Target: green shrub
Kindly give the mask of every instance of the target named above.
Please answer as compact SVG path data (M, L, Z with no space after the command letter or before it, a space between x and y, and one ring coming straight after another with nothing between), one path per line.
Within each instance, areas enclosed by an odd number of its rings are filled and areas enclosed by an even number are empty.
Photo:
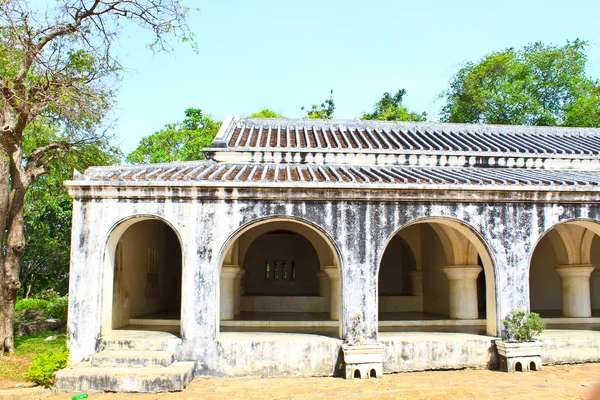
M48 306L50 302L48 300L35 298L27 298L18 301L15 305L15 311L20 312L27 309L34 309L39 310L41 314L46 315L47 313Z
M54 351L47 351L33 358L31 363L26 372L26 376L28 380L36 383L45 387L48 387L54 384L54 372L66 367L68 359L68 350L58 352Z
M58 293L53 289L47 289L35 295L35 298L40 299L46 300L50 302L57 300L60 297Z
M533 312L527 313L524 311L517 310L508 315L502 322L506 329L506 339L511 342L531 342L545 329L546 325L542 320L538 314Z
M68 305L68 296L66 295L62 297L59 297L55 300L50 302L47 307L48 312L48 316L64 321L68 320L67 319Z

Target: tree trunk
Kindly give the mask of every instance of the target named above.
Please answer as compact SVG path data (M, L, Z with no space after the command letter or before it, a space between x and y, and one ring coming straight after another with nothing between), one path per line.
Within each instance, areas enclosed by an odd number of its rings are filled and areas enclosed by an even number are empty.
M14 331L13 327L15 315L14 310L17 293L20 287L19 274L21 258L25 245L23 212L25 194L31 180L23 166L23 150L20 145L16 145L11 149L9 166L10 174L10 193L8 198L7 217L7 227L6 250L3 266L4 281L2 294L4 299L3 310L4 324L3 341L4 351L8 353L14 353Z
M9 179L9 166L8 159L4 151L0 150L0 234L1 243L4 244L6 227L6 220L8 209ZM3 269L4 263L4 251L0 251L0 268L2 268L0 272L0 354L0 358L4 354L6 338L7 338L6 325L5 321L10 319L6 312L7 308L5 302L5 278Z

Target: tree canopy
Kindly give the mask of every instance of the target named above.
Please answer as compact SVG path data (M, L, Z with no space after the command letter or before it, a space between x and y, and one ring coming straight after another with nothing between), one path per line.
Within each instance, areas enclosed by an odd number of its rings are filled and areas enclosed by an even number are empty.
M0 17L0 231L4 233L4 244L0 257L0 353L14 351L13 328L15 300L21 285L19 278L22 256L25 250L24 212L27 191L38 178L49 173L53 164L66 162L73 153L83 153L86 148L107 146L111 138L100 128L113 103L115 86L119 80L122 69L113 49L125 21L147 30L151 34L150 47L156 51L168 50L171 39L188 41L193 38L186 21L187 9L177 0L57 0L50 5L22 0L1 1ZM46 126L52 134L37 136L42 130L34 127Z
M487 123L494 124L579 126L596 127L600 126L600 83L587 76L585 70L587 59L585 52L587 41L576 40L561 47L539 43L534 43L517 50L511 48L490 54L477 63L469 62L455 74L450 83L449 89L442 94L446 101L442 114L442 121L447 122Z
M314 119L332 119L334 114L335 109L335 105L333 97L333 89L330 92L330 97L320 104L313 104L310 109L305 109L304 105L301 109L307 113L305 118Z
M284 118L286 117L270 109L264 108L263 109L250 115L249 117L252 118Z
M389 92L385 92L380 100L374 105L372 113L364 113L361 119L364 120L374 120L397 121L426 121L427 115L425 112L419 113L409 111L407 107L402 104L403 98L406 94L406 89L400 89L393 97Z
M190 108L184 111L186 117L183 121L167 124L165 128L141 139L140 143L136 149L127 156L127 161L131 163L153 163L177 161L187 161L204 159L203 148L210 146L220 127L221 123L212 119L211 115L206 115L199 109Z

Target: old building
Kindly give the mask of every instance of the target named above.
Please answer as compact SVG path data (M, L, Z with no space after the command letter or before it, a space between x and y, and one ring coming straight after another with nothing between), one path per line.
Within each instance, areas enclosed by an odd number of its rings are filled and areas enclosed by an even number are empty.
M72 368L80 376L106 365L124 368L129 364L113 354L128 348L163 351L163 365L180 366L184 374L241 375L331 375L340 371L340 346L345 340L384 343L384 372L435 368L486 367L497 362L492 340L501 334L503 317L515 309L539 311L551 328L544 334L544 363L600 360L600 171L600 130L594 129L361 121L228 118L202 161L164 164L90 168L66 184L74 201L69 317L69 343L73 363L90 360ZM64 375L63 387L76 385Z

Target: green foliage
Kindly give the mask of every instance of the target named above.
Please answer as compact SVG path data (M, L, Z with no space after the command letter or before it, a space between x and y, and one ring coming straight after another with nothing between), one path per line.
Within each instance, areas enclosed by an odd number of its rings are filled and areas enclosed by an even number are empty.
M32 309L39 310L41 314L46 315L50 301L43 299L31 298L28 298L17 301L15 305L15 311L18 313L28 309Z
M300 109L307 113L305 118L314 119L332 119L334 114L335 108L335 104L333 98L333 90L331 90L329 99L327 99L319 105L313 104L309 110L306 110L304 106Z
M249 116L251 118L284 118L286 117L272 110L265 108L258 112L254 113Z
M447 99L442 114L442 121L449 122L488 123L493 124L585 126L590 127L600 127L600 83L585 75L585 68L587 60L585 49L587 42L578 39L561 47L534 43L517 50L511 48L488 55L478 63L469 62L451 79L450 88L442 95Z
M67 321L68 305L68 295L60 297L55 300L50 302L47 307L47 312L50 317L63 321Z
M54 384L54 373L59 370L65 368L67 365L69 355L67 349L62 351L47 351L33 358L31 365L28 368L26 372L26 376L28 380L36 383L45 387L48 387Z
M186 118L181 122L166 125L164 129L142 139L137 148L126 157L128 163L154 163L178 161L188 161L204 159L203 148L210 146L220 127L221 123L212 119L211 115L206 115L199 109L190 108L185 111Z
M388 92L384 93L382 97L375 105L372 113L364 113L361 119L364 120L374 120L397 121L426 121L427 115L424 111L420 114L414 112L410 112L406 106L402 105L403 98L406 94L406 89L401 89L393 96Z
M19 336L15 337L15 354L9 357L0 357L0 380L26 381L26 371L31 362L32 358L44 352L48 351L61 352L66 350L66 335L57 335L52 332L45 332L34 335L28 336ZM51 340L46 340L51 336L55 338Z
M503 320L503 324L506 329L506 337L508 341L515 342L531 342L545 329L546 325L540 318L539 314L533 312L529 313L519 310L515 310Z
M55 297L68 291L68 275L70 259L71 226L72 216L72 200L62 182L72 178L73 170L85 171L89 166L115 164L121 159L121 151L105 143L96 143L79 147L66 156L59 162L50 163L48 173L37 178L27 192L25 199L24 217L25 223L24 229L27 245L22 257L22 266L19 276L22 283L21 296L28 297L39 293L51 287L56 290ZM26 149L34 148L55 139L57 135L49 121L48 125L32 124L28 129L30 133L25 142Z

